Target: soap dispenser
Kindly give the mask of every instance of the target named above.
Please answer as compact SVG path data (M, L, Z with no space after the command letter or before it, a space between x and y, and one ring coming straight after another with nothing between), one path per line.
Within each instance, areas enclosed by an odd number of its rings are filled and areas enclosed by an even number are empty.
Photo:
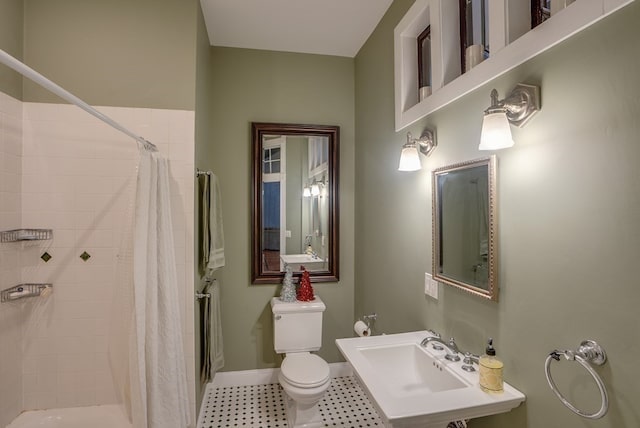
M481 389L486 392L498 393L503 391L503 362L496 357L496 352L493 346L493 339L489 338L485 355L481 356L479 360L479 381Z

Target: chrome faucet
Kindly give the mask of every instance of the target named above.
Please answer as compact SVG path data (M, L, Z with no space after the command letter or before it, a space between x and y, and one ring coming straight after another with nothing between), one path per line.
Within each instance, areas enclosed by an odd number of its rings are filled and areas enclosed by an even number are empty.
M444 358L450 361L460 361L460 358L458 354L459 350L457 346L453 337L447 342L437 336L428 336L421 342L421 346L426 347L430 343L435 342L441 344L448 351Z

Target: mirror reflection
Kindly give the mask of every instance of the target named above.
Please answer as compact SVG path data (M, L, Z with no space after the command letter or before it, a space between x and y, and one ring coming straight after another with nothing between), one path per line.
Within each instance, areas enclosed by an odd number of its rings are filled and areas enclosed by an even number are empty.
M487 298L497 300L497 283L496 272L497 260L495 234L497 229L495 208L495 157L443 167L433 171L434 211L434 245L433 274L435 279Z
M287 266L299 274L303 268L311 273L312 281L337 279L335 199L337 190L335 161L338 132L338 127L254 123L254 162L260 165L254 165L254 186L257 191L254 213L254 283L278 282Z

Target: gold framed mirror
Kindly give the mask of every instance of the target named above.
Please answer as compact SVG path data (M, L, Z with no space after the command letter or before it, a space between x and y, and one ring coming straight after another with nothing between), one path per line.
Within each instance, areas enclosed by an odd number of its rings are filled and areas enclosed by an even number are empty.
M433 203L433 267L432 274L434 279L461 289L465 291L494 301L498 301L497 191L496 160L495 156L449 165L433 170L432 175Z
M295 275L301 275L302 267L309 271L312 282L338 282L339 239L338 228L338 172L339 126L269 123L253 122L252 127L252 145L253 157L252 180L252 284L272 284L282 282L287 265Z

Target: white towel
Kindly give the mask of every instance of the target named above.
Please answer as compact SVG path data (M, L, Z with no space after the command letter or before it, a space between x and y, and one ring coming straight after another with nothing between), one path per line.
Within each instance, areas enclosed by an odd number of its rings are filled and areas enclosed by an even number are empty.
M206 267L208 276L218 269L225 265L224 242L223 222L222 217L221 196L218 179L215 174L211 174L209 190L210 190L209 200L210 204L209 213L209 234L210 238L209 259Z

